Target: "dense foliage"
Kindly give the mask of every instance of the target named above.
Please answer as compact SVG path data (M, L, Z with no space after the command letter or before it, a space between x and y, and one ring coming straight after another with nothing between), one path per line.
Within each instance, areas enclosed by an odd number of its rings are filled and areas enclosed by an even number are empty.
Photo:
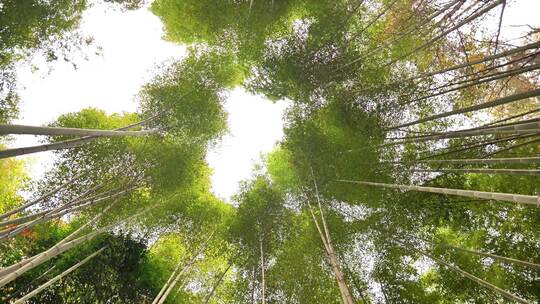
M486 29L483 22L504 13L505 1L331 1L317 0L229 1L155 0L149 9L163 21L166 40L189 45L185 59L162 67L158 76L140 89L138 113L110 114L91 108L58 117L50 126L109 130L154 131L148 135L87 138L73 146L55 150L55 167L40 181L29 182L21 161L0 158L0 210L3 214L36 198L40 202L0 220L0 295L3 301L19 298L101 248L97 256L33 297L32 303L504 303L514 300L530 304L540 301L540 201L539 164L538 33L521 38L522 44L537 44L517 51L500 40L499 30ZM211 171L204 157L227 131L225 101L228 91L238 86L272 100L290 99L285 118L285 135L272 152L265 156L229 203L214 196L210 184ZM7 70L21 51L40 48L75 27L86 2L38 2L46 8L29 12L23 23L15 22L19 3L9 1L0 7L0 21L15 24L1 33L0 68ZM90 238L44 261L40 253L65 248L84 232ZM18 274L9 267L35 256L39 264ZM12 103L0 105L0 122L15 114ZM70 136L48 136L49 144L65 144L79 139ZM109 1L124 3L126 8L137 7L139 1ZM32 190L29 201L21 197L22 190ZM505 103L503 97L528 95ZM520 194L501 199L496 193ZM33 23L44 18L48 23Z

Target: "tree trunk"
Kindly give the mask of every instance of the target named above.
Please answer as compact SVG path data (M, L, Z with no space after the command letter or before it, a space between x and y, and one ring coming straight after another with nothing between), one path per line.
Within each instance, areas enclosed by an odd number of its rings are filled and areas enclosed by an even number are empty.
M404 81L410 81L422 78L429 77L436 75L441 74L463 68L468 67L485 62L495 60L501 58L531 49L535 49L540 47L540 42L535 42L523 46L514 48L500 53L488 56L478 59L470 61L432 72L424 73L407 79Z
M538 112L540 112L540 108L537 108L523 113L514 115L509 117L492 122L484 125L483 127L487 127L493 125L494 125L510 120L517 118L522 117Z
M440 194L461 196L486 199L491 200L507 201L511 202L535 205L540 207L540 196L536 196L515 194L492 192L488 192L478 191L431 187L419 186L404 185L380 183L346 180L335 180L339 182L351 183L397 189L402 190L409 190L427 192Z
M471 280L480 285L489 289L510 300L520 303L527 304L531 304L530 302L504 290L471 274L436 257L420 249L412 248L414 250L431 259L441 265L445 266L450 269Z
M457 173L469 173L492 174L498 174L515 175L536 176L540 176L540 170L518 169L486 169L482 168L474 169L456 169L450 168L452 169L414 169L411 171L420 172L434 172Z
M524 266L540 269L540 264L538 264L526 261L516 259L488 253L481 252L454 246L446 244L435 244L433 245L446 247L451 248L460 251L477 255L492 258L496 260L500 260L501 261L519 265Z
M15 304L19 304L26 303L26 301L32 297L48 287L56 282L83 265L91 259L102 252L105 248L105 246L76 264L66 270L60 274L48 281L29 293L13 302Z
M32 206L46 199L55 194L59 191L71 185L85 174L81 173L76 175L68 181L39 197L31 201L26 203L21 206L7 212L1 215L0 216L0 220L2 220L16 213L23 211L27 208ZM0 226L2 225L1 223Z
M485 141L477 144L469 145L461 145L462 148L451 150L444 152L434 154L420 158L419 161L424 161L422 160L430 159L435 157L439 157L451 154L469 150L473 149L487 146L503 142L507 142L509 141L523 139L538 136L535 134L528 134L526 135L521 135L505 137L494 140ZM433 152L444 150L448 150L448 147L442 149L438 149ZM488 156L483 156L486 157Z
M461 138L473 136L496 134L506 134L510 133L517 134L540 134L540 121L519 124L515 124L508 126L493 127L478 129L470 129L446 132L433 135L416 136L395 138L390 138L400 141L394 141L386 145L394 145L415 142L422 142L432 140L455 138Z
M56 244L55 246L60 246L65 243L71 240L75 237L82 231L87 228L90 224L95 223L111 208L116 204L118 200L116 200L104 209L90 220L81 226L73 232ZM18 269L27 264L42 254L42 253L33 256L25 259L13 265L0 269L0 278L14 270Z
M108 137L140 136L152 134L155 134L159 131L155 130L129 131L101 130L97 129L72 128L56 127L46 127L36 126L0 124L0 135L17 134L37 135L58 136L85 136Z
M361 57L356 59L349 63L344 66L346 66L367 58L380 50L385 48L398 41L407 35L414 32L420 30L424 26L444 12L459 2L463 3L462 0L456 0L451 2L435 12L423 20L420 24L410 28L410 29L402 33L393 39L380 45L366 54Z
M417 98L406 102L407 104L420 101L463 89L470 87L479 85L485 83L495 81L504 78L517 75L536 70L540 68L540 64L535 64L529 66L518 68L512 70L495 73L481 77L476 78L462 81L461 83L466 83L449 89L448 86L454 86L460 83L447 84L443 87L447 88L441 91Z
M229 270L232 266L232 262L231 261L228 265L228 267L222 272L217 281L213 286L210 292L206 297L204 301L204 304L208 304L209 302L209 301L215 292L217 288L221 283L224 277Z
M152 303L153 304L163 304L166 299L172 290L178 282L184 272L191 268L191 267L196 260L199 255L206 249L208 243L213 236L215 232L211 232L213 233L200 245L198 250L192 257L188 263L188 264L183 267L183 269L174 276L174 271L173 273L167 282L164 287L167 286L167 288L156 297ZM170 280L173 276L174 278L171 282Z
M445 30L441 33L432 38L428 41L408 52L384 65L386 67L391 65L425 48L430 46L443 37L452 32L460 28L470 22L474 20L487 13L505 1L506 0L496 0L491 4L475 13L469 16L455 25Z
M46 151L59 150L71 148L76 147L81 145L92 141L98 138L94 136L86 136L81 138L53 143L35 146L18 148L2 150L0 152L0 159L34 153ZM122 131L131 129L136 127L141 126L154 119L160 116L159 114L142 121L123 127L114 130L118 131Z
M260 247L261 265L261 272L262 292L262 304L264 304L266 303L265 296L265 268L264 270L265 264L264 258L263 245L262 236L260 233L259 238Z
M9 267L10 271L4 276L0 278L0 287L4 286L26 272L72 248L82 243L90 240L101 233L113 227L114 227L142 214L145 210L129 217L117 223L111 224L73 240L61 242L47 250L29 259L27 259ZM3 268L1 272L6 271ZM68 238L75 233L72 233ZM18 269L13 271L12 269Z
M509 103L528 98L535 97L540 95L540 89L536 89L530 91L516 94L497 99L487 102L451 111L439 114L434 115L407 123L391 127L386 131L397 129L414 125L426 122L459 114L467 113L479 110L493 107Z
M402 163L438 163L461 164L513 164L517 163L521 164L532 163L540 163L540 157L519 157L517 158L503 158L481 159L457 159L435 160L422 160L406 162L399 162Z
M152 303L152 304L156 304L162 296L173 280L176 274L180 268L182 260L180 258L175 268L162 288Z
M13 228L9 228L7 231L0 233L0 242L15 236L19 234L26 229L30 228L34 226L47 221L54 218L58 218L64 215L84 208L128 193L138 187L134 186L127 189L102 198L86 200L78 201L73 202L57 208L43 212L39 217L39 218Z
M315 189L315 192L322 221L324 230L324 235L321 230L317 220L313 211L310 205L308 204L311 214L321 238L334 273L344 304L354 304L354 300L351 294L344 277L339 265L331 240L328 228L325 219L324 214L319 197L317 184L315 180L312 167L311 169L311 173Z

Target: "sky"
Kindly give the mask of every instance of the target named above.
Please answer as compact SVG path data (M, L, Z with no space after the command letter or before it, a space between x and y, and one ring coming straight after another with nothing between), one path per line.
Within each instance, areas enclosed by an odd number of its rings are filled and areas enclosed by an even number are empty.
M108 112L135 111L137 107L134 98L140 87L154 75L156 65L166 61L182 58L186 52L185 47L162 40L163 33L161 21L146 9L124 12L108 9L103 6L97 5L86 11L81 28L83 32L94 37L96 45L102 46L103 51L101 56L89 56L88 60L78 60L76 71L72 65L61 60L53 63L50 73L45 67L36 73L27 62L18 67L19 92L21 99L21 118L13 123L33 125L41 125L52 121L61 114L80 110L87 107L96 107ZM229 124L230 132L217 147L210 152L207 159L213 170L212 185L214 193L222 198L227 199L238 190L238 182L249 177L254 163L260 160L261 154L270 152L283 135L282 115L288 103L282 101L274 103L260 96L251 95L241 89L236 89L230 93L225 107L229 113ZM509 3L504 15L503 30L505 35L518 36L527 29L518 25L531 24L539 25L540 0L517 0ZM29 159L31 176L38 178L49 168L52 162L52 153L46 152L23 157ZM40 137L29 136L17 136L11 147L18 147L39 144ZM498 18L493 19L491 26L496 26ZM42 66L38 59L34 64Z

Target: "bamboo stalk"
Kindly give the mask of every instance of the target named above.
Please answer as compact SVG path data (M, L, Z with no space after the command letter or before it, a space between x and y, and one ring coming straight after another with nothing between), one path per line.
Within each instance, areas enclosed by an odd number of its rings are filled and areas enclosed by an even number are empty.
M261 272L262 292L262 304L264 304L266 303L265 292L265 268L264 270L265 265L263 247L262 237L260 234L259 236L261 263Z
M324 235L325 236L321 235L323 242L326 242L327 253L329 257L336 279L342 295L343 300L345 304L355 304L354 300L341 270L331 239L328 227L324 215L318 191L318 187L314 177L313 169L310 166L311 174L314 185L316 197L317 200L322 222L323 223Z
M229 270L232 266L232 265L231 261L228 265L228 266L220 275L217 281L213 286L211 290L207 296L205 297L204 304L208 304L211 298L215 292L217 288L221 283L222 282L224 277Z
M183 273L189 269L193 264L196 260L199 255L206 249L208 243L213 236L215 232L215 230L199 247L196 253L192 257L186 266L184 266L182 270L176 274L175 278L170 283L163 293L158 294L158 295L151 304L163 304L168 296L180 279ZM168 280L165 285L170 282ZM173 277L174 273L170 276Z
M490 283L467 272L457 267L424 251L416 248L410 248L431 259L439 264L444 266L475 282L476 283L491 290L508 299L519 303L526 304L531 304L531 302L521 298Z
M2 220L16 213L23 211L27 208L32 206L50 197L55 194L59 191L72 184L84 175L84 174L81 173L76 175L72 178L66 182L37 198L14 209L4 213L4 214L0 215L0 220ZM0 226L5 224L1 223L0 222Z
M535 268L540 269L540 264L538 264L526 261L516 259L502 256L489 253L486 253L468 249L463 248L446 244L435 244L437 245L454 249L460 251L477 255L487 257L506 262L516 264L523 266L531 267Z
M507 96L487 102L451 111L434 115L407 123L391 127L387 131L410 126L434 120L451 116L470 112L493 107L509 103L528 98L535 97L540 95L540 88L534 90Z
M508 77L517 75L536 70L540 68L540 63L536 64L511 70L488 75L478 78L464 81L463 80L464 84L450 88L447 86L452 86L457 84L450 84L444 85L447 89L411 100L407 102L407 104L435 97L459 90L474 86Z
M504 193L478 191L430 187L420 186L404 185L380 183L348 180L335 180L339 182L359 184L404 190L409 190L433 193L478 198L493 200L505 201L540 206L540 196L525 195Z
M155 134L159 131L155 130L129 131L102 130L96 129L75 128L53 127L31 126L26 125L4 124L0 124L0 135L13 134L41 135L54 136L85 136L108 137L138 136Z
M1 150L0 151L0 159L29 154L40 152L57 150L61 150L76 147L92 141L98 138L94 136L86 136L80 138L53 143L34 146ZM122 131L131 129L145 124L160 116L159 114L139 122L131 124L114 130L118 131Z
M440 172L453 173L451 172L460 173L472 173L493 174L500 174L515 175L536 176L540 176L540 170L524 169L486 169L482 168L472 169L455 169L414 169L411 171L420 172Z
M518 53L524 51L531 49L538 48L540 47L540 42L535 42L519 47L514 48L500 53L488 56L478 59L466 62L446 68L432 72L424 73L406 80L404 81L408 81L415 80L420 78L429 77L467 67L482 63L488 61L490 61Z
M404 163L439 163L460 164L507 164L512 163L510 164L519 163L521 164L526 163L540 163L540 157L518 157L516 158L503 158L481 159L458 159L426 160L410 161Z
M460 28L466 24L474 20L487 13L491 10L503 3L506 0L496 0L491 4L477 12L469 16L455 25L437 35L421 45L391 61L384 65L384 67L391 65L427 47L428 47L438 40L442 38L448 34Z
M0 278L0 287L4 286L18 277L27 271L32 269L66 251L82 243L90 240L101 233L109 229L132 219L147 211L148 209L141 212L137 213L119 222L108 225L76 239L64 242L65 243L60 242L54 246L47 250L29 259L20 262L9 267L11 269L18 268L14 271L11 271L4 276Z
M61 279L80 267L86 263L91 259L106 249L103 247L79 262L53 278L32 291L21 298L18 299L13 302L15 304L20 304L24 303L29 299Z
M138 186L134 186L127 189L111 195L104 197L88 201L89 202L79 204L86 201L84 200L78 202L76 201L65 205L55 209L46 211L43 215L42 213L39 218L27 223L21 225L2 233L0 236L0 242L4 240L15 236L19 234L26 229L27 229L51 219L60 217L64 215L101 202L113 198L123 195L131 191Z

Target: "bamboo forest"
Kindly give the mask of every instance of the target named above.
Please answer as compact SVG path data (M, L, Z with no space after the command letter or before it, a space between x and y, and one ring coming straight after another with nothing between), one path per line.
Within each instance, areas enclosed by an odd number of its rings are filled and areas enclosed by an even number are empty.
M536 0L41 0L0 0L0 303L329 303L540 303L540 4ZM140 40L139 46L118 56L134 61L167 48L184 50L172 59L155 63L142 85L132 82L130 63L105 87L91 91L113 92L128 84L137 88L129 101L134 107L111 111L98 105L119 105L121 98L94 103L84 100L53 101L75 86L92 86L65 76L60 89L49 88L51 95L36 95L40 106L30 106L24 93L31 85L21 83L23 65L33 70L52 70L41 78L50 78L61 63L74 73L83 63L108 52L82 30L97 10L101 16L141 14L157 22L156 39L148 43L134 26L125 28L129 39ZM233 196L216 194L213 176L217 170L208 158L230 133L234 119L227 106L237 90L270 106L285 104L279 128L282 136L250 163L250 173L227 188ZM269 140L259 125L246 126L261 140ZM228 163L232 175L239 164L217 157L217 163ZM515 10L534 16L533 20L516 17ZM56 112L54 119L40 118L48 110ZM255 144L253 140L237 148L240 152ZM103 30L113 32L120 22ZM255 115L245 106L245 116ZM35 159L46 159L47 167ZM117 44L127 44L116 36Z

